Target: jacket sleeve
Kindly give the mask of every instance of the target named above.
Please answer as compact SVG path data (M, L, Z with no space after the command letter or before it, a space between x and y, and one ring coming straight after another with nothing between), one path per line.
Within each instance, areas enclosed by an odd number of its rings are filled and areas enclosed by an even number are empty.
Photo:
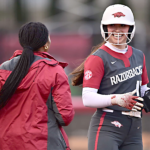
M52 90L52 105L55 116L58 122L61 126L67 126L72 120L74 116L74 111L71 96L70 86L69 85L67 76L64 71L62 67L60 65L59 68L59 72L56 73L55 80L55 84Z

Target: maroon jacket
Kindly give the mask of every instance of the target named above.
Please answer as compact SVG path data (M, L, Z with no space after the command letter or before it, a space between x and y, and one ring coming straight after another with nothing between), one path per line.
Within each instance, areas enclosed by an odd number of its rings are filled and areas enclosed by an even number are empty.
M63 69L67 64L59 62L47 53L45 52L34 52L35 59L30 68L28 73L22 81L16 91L7 104L4 108L0 110L0 150L63 150L70 150L69 145L68 139L66 134L62 127L62 126L66 126L72 121L74 114L73 106L72 104L70 88L68 83L68 79ZM7 78L14 68L20 57L19 55L23 52L17 49L11 59L1 64L0 69L0 90Z

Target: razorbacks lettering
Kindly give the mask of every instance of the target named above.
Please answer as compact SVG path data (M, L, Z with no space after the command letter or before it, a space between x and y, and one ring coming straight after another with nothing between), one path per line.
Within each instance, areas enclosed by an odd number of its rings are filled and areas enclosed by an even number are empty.
M114 76L110 77L111 83L111 85L118 84L120 82L122 82L134 77L135 76L142 74L142 67L140 64L140 66L130 69L129 70Z

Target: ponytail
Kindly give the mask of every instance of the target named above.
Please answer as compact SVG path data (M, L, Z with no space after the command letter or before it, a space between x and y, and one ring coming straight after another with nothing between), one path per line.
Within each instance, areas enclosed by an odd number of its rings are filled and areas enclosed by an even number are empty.
M81 85L83 83L84 71L84 64L87 58L100 48L104 43L105 45L105 41L101 43L96 46L93 47L91 52L89 56L84 60L85 61L81 63L81 65L76 68L75 69L72 73L71 71L71 75L73 75L72 81L72 85L75 86Z
M29 49L25 48L27 49L24 49L22 54L16 66L12 72L7 79L0 92L0 108L4 107L10 97L13 95L17 88L19 84L25 76L27 73L29 69L30 65L32 62L34 58L33 51Z
M30 22L21 27L21 28L19 32L19 40L20 44L23 48L23 51L17 64L14 69L11 73L7 79L0 92L0 109L4 107L8 102L11 97L15 92L17 88L22 80L26 75L27 74L30 67L30 66L34 60L34 51L38 51L38 49L45 45L48 40L48 31L46 27L41 23L37 22Z

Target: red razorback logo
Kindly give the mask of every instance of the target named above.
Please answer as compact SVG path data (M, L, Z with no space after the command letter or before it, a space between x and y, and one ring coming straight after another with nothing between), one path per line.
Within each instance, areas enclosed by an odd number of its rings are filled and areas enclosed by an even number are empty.
M114 15L114 17L119 17L124 16L122 17L126 16L121 12L118 12L111 15Z

